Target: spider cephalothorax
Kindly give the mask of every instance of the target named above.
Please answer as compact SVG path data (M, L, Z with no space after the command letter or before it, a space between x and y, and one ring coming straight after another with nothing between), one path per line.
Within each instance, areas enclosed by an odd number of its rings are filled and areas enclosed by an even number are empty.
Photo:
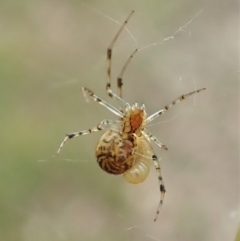
M145 106L143 104L140 108L136 102L134 105L126 109L126 110L123 117L122 118L123 125L122 132L123 135L131 133L134 133L139 136L143 127L144 121L146 118Z
M107 72L108 78L106 86L107 95L117 101L120 106L121 107L117 108L100 98L87 88L83 86L82 90L85 97L89 97L103 106L120 118L117 120L103 120L95 127L85 130L71 133L66 135L57 152L59 153L65 142L68 140L78 136L85 135L98 131L105 130L105 132L98 142L95 153L99 166L105 171L111 174L123 174L123 177L129 182L135 184L143 182L148 176L152 162L153 162L158 176L160 195L160 199L154 221L156 221L163 202L165 191L166 191L161 173L160 163L151 145L151 140L161 148L167 150L166 145L162 144L158 139L147 130L144 126L169 110L173 106L190 96L206 89L204 88L196 90L184 95L182 95L160 110L149 116L147 116L144 104L140 108L137 103L131 106L122 97L122 77L129 63L133 57L138 52L138 48L130 55L123 67L117 79L118 91L118 95L111 90L111 69L112 49L118 37L132 15L134 12L133 10L124 22L107 49L107 57L108 65Z

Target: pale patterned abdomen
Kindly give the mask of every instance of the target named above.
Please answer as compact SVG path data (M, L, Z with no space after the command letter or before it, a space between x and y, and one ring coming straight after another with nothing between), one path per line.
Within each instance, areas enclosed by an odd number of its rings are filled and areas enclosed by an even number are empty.
M133 166L134 162L134 158L132 154L135 144L135 139L134 135L130 134L125 138L122 137L119 132L111 130L107 130L102 136L99 141L96 148L96 153L97 161L100 167L105 171L111 174L116 174L114 175L122 174Z
M107 130L102 136L99 141L96 148L96 153L97 161L100 167L105 171L111 174L117 175L122 174L127 181L131 183L136 184L143 182L147 177L149 173L152 160L153 151L149 141L143 136L137 137L136 135L130 134L124 139L119 132L111 130Z

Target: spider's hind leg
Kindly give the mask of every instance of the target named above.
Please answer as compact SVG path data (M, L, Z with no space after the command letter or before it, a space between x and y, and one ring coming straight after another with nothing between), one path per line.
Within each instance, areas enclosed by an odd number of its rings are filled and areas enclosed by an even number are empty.
M97 126L90 129L77 132L72 132L74 133L67 134L63 141L61 143L57 151L57 154L59 154L65 143L67 141L71 139L82 135L86 135L106 129L109 129L118 130L121 125L121 122L117 120L102 120Z
M160 199L156 214L154 220L155 222L157 219L159 214L163 203L164 197L166 191L165 187L161 173L160 163L156 155L153 155L152 158L154 164L158 177L160 193Z

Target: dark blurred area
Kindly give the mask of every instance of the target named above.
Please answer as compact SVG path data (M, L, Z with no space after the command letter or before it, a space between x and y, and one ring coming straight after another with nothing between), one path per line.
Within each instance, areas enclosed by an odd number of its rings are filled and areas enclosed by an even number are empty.
M229 241L235 239L239 222L239 52L239 3L235 1L191 1L187 0L173 1L162 0L120 1L35 0L11 1L1 0L0 5L0 101L1 120L0 171L0 241L12 241L101 240L106 241L131 240L198 241L206 240L217 241ZM153 143L153 147L161 161L162 173L167 191L162 209L157 222L153 222L160 196L156 172L153 166L147 181L138 185L129 184L120 176L112 176L100 170L95 157L96 144L102 133L95 133L69 141L57 157L56 152L66 133L88 129L95 126L103 119L118 119L111 113L94 101L87 103L82 94L81 87L85 85L106 101L118 107L105 93L106 77L106 49L131 10L136 10L132 18L118 40L113 52L113 89L116 90L116 79L126 60L136 47L142 49L133 59L124 76L123 95L125 100L132 104L136 102L145 104L149 115L159 110L179 96L199 88L207 87L206 91L192 97L176 106L149 126L149 130L162 142L168 146L168 151L162 150Z

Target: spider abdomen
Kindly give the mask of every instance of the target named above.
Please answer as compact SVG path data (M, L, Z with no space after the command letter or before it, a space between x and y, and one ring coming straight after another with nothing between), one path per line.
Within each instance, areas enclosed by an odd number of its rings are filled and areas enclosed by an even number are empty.
M136 184L143 182L147 177L149 173L152 161L153 152L149 142L144 136L137 137L136 135L127 134L127 137L123 137L119 132L111 130L107 130L102 136L99 141L97 145L96 152L97 161L100 167L105 171L111 174L117 175L122 174L127 181L131 183Z
M117 175L122 174L128 170L131 169L134 163L134 156L133 156L135 145L135 137L132 135L128 135L127 138L123 138L119 132L111 130L107 130L102 136L99 141L96 148L96 153L97 161L100 167L105 171L111 174Z
M149 142L144 136L139 136L141 137L137 137L136 142L137 140L137 144L134 155L134 165L128 170L123 174L124 178L129 182L133 184L137 184L143 182L147 177L150 171L150 169L152 162L152 158L153 152Z

